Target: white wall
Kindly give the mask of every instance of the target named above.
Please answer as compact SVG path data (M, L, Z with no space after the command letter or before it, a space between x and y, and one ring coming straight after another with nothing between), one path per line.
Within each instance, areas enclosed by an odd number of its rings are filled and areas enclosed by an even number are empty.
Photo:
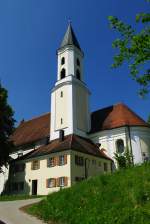
M30 152L31 151L35 150L37 148L42 147L40 146L45 145L46 139L42 139L38 141L34 144L34 146L33 148L33 143L32 145L24 146L23 146L15 152L11 153L10 156L13 160L14 159L18 158L18 153L21 152L22 152L22 155L24 155ZM4 166L2 167L3 171L4 172L0 173L0 195L3 192L4 188L4 186L7 180L8 180L9 166L7 168Z
M25 188L23 192L17 192L19 193L28 194L32 194L32 180L36 180L38 181L37 194L40 195L45 195L52 192L57 191L61 188L60 187L48 188L46 186L46 179L52 178L56 178L63 177L63 176L68 177L68 186L72 185L71 184L70 173L70 151L65 151L61 153L53 153L49 155L43 156L37 158L33 158L25 161L26 164L25 172L18 172L13 178L13 182L21 182L21 181L25 182ZM62 166L47 167L47 159L51 157L54 157L59 156L62 155L67 155L67 164ZM39 160L40 162L40 168L37 170L32 170L31 168L31 164L33 160ZM24 162L24 161L20 161L20 163Z
M120 127L122 128L117 128L103 131L92 134L89 135L90 139L94 141L96 143L101 143L101 148L105 148L108 155L113 159L114 159L114 154L116 151L116 140L118 139L122 139L124 142L125 147L128 146L129 150L132 150L133 154L134 163L136 164L144 162L143 161L142 152L146 152L147 155L150 156L150 128L142 127L130 127L131 143L131 148L130 145L129 132L127 127ZM117 165L115 161L114 161L116 165Z
M32 194L32 180L37 180L38 185L37 190L37 194L40 195L46 195L53 192L60 190L60 187L55 186L57 187L47 188L46 185L46 179L52 178L67 177L68 179L68 183L67 187L69 187L73 184L75 183L75 177L81 177L85 178L85 162L83 166L79 166L75 164L75 155L77 155L83 157L84 161L88 158L89 163L87 168L88 172L88 177L98 175L102 173L104 173L104 163L108 163L108 171L106 172L111 172L111 161L109 160L82 153L71 150L62 152L54 153L36 158L34 158L24 161L17 162L17 163L21 163L25 162L26 164L25 172L19 172L14 175L10 177L11 183L11 184L15 182L24 182L25 186L24 191L20 192L13 192L11 193L18 194ZM57 157L61 155L67 155L67 164L61 166L57 165L53 167L47 167L47 159L51 157ZM40 168L37 170L33 170L31 169L31 165L33 160L39 160L40 162ZM97 161L96 162L95 166L92 162L92 159L93 160ZM99 162L101 162L101 165L99 165Z

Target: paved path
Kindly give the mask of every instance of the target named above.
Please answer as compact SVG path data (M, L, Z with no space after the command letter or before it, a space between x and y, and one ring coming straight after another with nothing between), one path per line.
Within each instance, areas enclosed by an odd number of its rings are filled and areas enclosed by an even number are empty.
M14 201L0 202L0 221L2 221L7 224L43 224L43 222L19 210L19 208L25 206L29 204L35 203L41 200L39 197L38 199L34 199L22 200Z

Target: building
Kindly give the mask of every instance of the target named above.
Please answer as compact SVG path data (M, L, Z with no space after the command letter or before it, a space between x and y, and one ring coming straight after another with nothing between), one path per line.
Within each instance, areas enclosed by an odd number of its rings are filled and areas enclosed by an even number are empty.
M12 193L41 194L47 194L51 192L56 191L63 187L68 187L79 181L91 176L106 172L111 172L112 166L112 162L115 152L122 154L128 149L133 154L133 160L135 164L141 163L148 159L150 155L150 126L130 109L126 105L119 103L109 107L101 109L91 113L89 109L89 98L90 92L84 82L83 65L83 60L84 56L73 30L70 23L66 32L60 47L57 51L58 59L58 63L57 80L51 92L51 112L32 119L28 121L22 121L11 138L14 142L18 150L10 156L14 159L10 162L9 178L5 187ZM1 175L1 183L6 181L6 177Z

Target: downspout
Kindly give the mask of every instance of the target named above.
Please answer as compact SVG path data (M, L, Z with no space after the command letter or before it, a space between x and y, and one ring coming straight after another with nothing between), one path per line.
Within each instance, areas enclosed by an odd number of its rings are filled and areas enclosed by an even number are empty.
M131 135L130 126L128 125L127 127L129 139L129 143L130 149L132 156L132 162L134 165L133 155L132 144L131 139Z

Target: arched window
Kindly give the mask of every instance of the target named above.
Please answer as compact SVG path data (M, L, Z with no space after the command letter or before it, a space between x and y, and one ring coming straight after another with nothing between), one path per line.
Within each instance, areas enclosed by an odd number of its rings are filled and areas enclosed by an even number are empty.
M81 80L79 79L81 79L80 74L80 72L77 68L76 75L77 79Z
M63 56L61 60L61 65L65 64L65 58Z
M65 78L66 74L66 70L64 68L61 70L60 77L61 79Z
M77 57L77 65L80 66L80 61Z
M124 141L122 139L118 139L116 142L117 153L123 153L125 148L124 145Z

